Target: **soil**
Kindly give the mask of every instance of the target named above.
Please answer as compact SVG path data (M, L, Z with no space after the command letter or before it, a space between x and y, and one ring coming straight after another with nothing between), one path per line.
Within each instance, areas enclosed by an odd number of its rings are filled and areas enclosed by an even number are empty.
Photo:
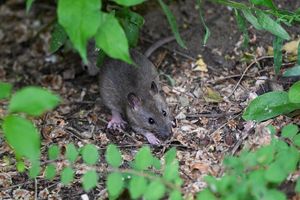
M151 147L154 153L159 159L171 147L177 147L177 155L180 165L180 175L184 181L183 192L185 199L192 199L195 194L207 186L203 178L208 175L220 177L224 171L222 164L223 158L227 155L237 155L245 145L252 150L270 142L269 134L264 128L271 123L278 128L297 119L283 116L258 124L253 128L248 128L251 124L241 118L244 109L253 96L266 92L274 86L286 88L292 84L290 80L274 80L273 61L268 56L268 50L272 43L273 38L269 33L256 31L250 26L249 31L251 40L248 49L242 49L242 34L237 28L233 13L229 8L207 2L204 6L205 20L212 33L207 44L203 46L204 30L193 1L185 0L178 0L170 6L177 19L181 32L188 48L184 50L174 41L164 45L153 53L150 58L162 74L161 82L169 104L177 123L172 140L160 147ZM111 114L101 104L96 77L89 77L82 67L80 57L74 52L65 50L53 55L48 52L51 35L51 24L55 16L55 5L46 1L36 1L31 11L26 14L23 0L1 0L0 5L0 80L14 84L14 91L29 85L35 85L50 89L61 96L63 102L54 110L33 121L42 133L42 165L47 159L46 148L55 143L63 148L72 141L78 147L91 143L97 145L101 152L101 160L104 160L105 147L110 143L116 144L121 150L125 167L132 160L138 149L147 143L143 137L134 133L128 128L126 134L108 131L105 126ZM59 177L47 182L42 173L36 180L29 179L27 174L16 172L14 154L0 134L0 199L32 199L36 196L40 199L80 199L85 194L91 199L107 199L104 176L108 167L104 161L98 164L101 174L99 186L88 193L84 192L80 184L80 177L86 168L81 162L74 166L77 178L71 186L64 186L59 183ZM145 24L141 32L139 47L143 52L156 41L172 35L170 28L161 10L156 4L149 3L136 9L145 16ZM279 6L293 9L300 6L300 1L287 0ZM299 38L299 27L287 27L293 39ZM7 102L1 100L0 119L6 114ZM61 170L67 163L62 160L57 163L57 169ZM293 184L283 185L283 191L289 191ZM249 64L259 58L259 64ZM295 196L294 192L289 192L290 199ZM244 71L246 75L239 81ZM194 63L203 63L199 67Z

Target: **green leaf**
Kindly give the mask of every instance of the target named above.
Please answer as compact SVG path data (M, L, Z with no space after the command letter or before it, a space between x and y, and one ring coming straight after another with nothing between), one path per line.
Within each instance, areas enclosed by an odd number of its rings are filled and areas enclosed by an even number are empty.
M8 143L15 151L15 152L21 156L24 156L28 158L32 161L34 160L38 160L40 155L40 134L31 122L24 118L19 116L8 115L8 116L4 118L3 124L2 128L3 128L4 135Z
M170 193L169 198L171 200L182 200L182 196L180 191L176 190L174 190Z
M262 30L263 29L259 23L257 19L252 13L250 9L242 9L244 10L240 10L242 11L244 16L247 20L249 22L253 25L255 29L260 30Z
M267 127L271 134L271 135L275 135L276 134L276 130L274 126L272 125L268 125Z
M59 147L56 145L51 145L48 150L48 155L50 160L54 160L58 158L60 151Z
M173 162L176 158L176 148L172 147L171 149L166 152L164 156L165 162L167 164L169 164Z
M279 37L276 37L276 35L273 41L274 57L274 65L275 73L278 74L279 74L280 69L282 65L282 53L283 39Z
M144 2L146 0L113 0L120 5L127 6L132 6L140 4Z
M56 173L56 166L53 164L48 164L45 170L45 176L47 180L51 180L55 177Z
M100 48L107 54L111 57L116 59L120 59L130 64L133 63L130 57L128 48L129 48L125 32L124 31L118 21L113 14L111 14L101 13L100 24L100 25L95 37L97 47Z
M202 8L201 4L201 0L196 0L196 5L197 3L198 8L197 8L199 13L199 17L202 24L205 29L205 35L203 40L203 44L206 45L207 41L211 34L210 30L209 30L208 26L207 26L203 16Z
M243 47L247 47L249 42L249 37L245 19L237 9L235 9L235 13L237 24L239 29L243 34Z
M35 0L26 0L26 12L28 13L30 11L32 4L34 1Z
M263 147L262 147L257 150L254 155L255 155L257 162L259 162L261 164L268 164L273 161L275 152L274 146L270 145L268 145Z
M11 95L12 85L9 83L0 82L0 100L5 98L9 97L10 93Z
M293 143L297 146L300 147L300 134L296 135L293 139Z
M300 178L298 177L295 188L295 191L298 193L300 193Z
M255 120L259 122L265 120L266 120L279 115L289 113L295 110L300 108L300 104L294 104L289 102L288 94L286 92L280 91L276 91L272 92L266 93L258 97L252 101L246 109L242 117L246 120Z
M172 181L179 177L179 171L178 173L179 165L179 164L177 160L176 159L176 163L175 161L171 163L166 165L163 175L163 178L168 181Z
M32 163L31 161L31 166L29 170L29 177L32 178L36 178L39 174L41 170L40 163L39 161L33 161Z
M285 200L287 199L285 194L284 193L279 191L275 189L270 189L272 190L267 190L267 191L264 197L262 198L265 200Z
M51 36L50 47L50 53L54 53L55 52L63 45L64 45L67 39L67 34L64 29L60 24L56 23L54 26L54 28Z
M92 189L97 186L99 177L96 171L94 170L90 170L88 171L83 175L82 180L83 187L86 192L90 191Z
M95 145L92 144L89 144L85 145L82 149L81 154L83 158L84 162L90 165L96 164L97 160L98 162L99 154L97 148L96 149Z
M61 175L61 182L65 185L67 185L73 181L74 177L74 170L70 167L66 167L62 170Z
M144 193L147 187L147 181L145 177L141 176L137 176L133 175L129 183L129 191L132 199L136 199L142 196Z
M175 17L172 13L170 9L168 7L162 0L158 0L159 3L163 11L164 12L171 27L171 29L174 35L177 42L181 47L186 49L187 48L179 33L178 27L177 24Z
M290 88L288 92L288 94L290 102L295 103L300 103L300 81L299 81L295 83L290 87Z
M286 173L290 173L296 170L298 161L299 161L299 152L295 147L291 146L291 147L285 150L283 150L277 153L276 162L277 163L279 164L282 171Z
M154 180L156 181L152 181L147 188L144 195L145 200L156 200L160 199L164 196L165 192L165 186L158 180Z
M106 185L110 198L111 197L115 198L119 196L119 195L122 191L124 187L124 183L123 178L121 173L116 173L116 172L108 175Z
M297 65L291 68L286 70L283 74L283 77L287 77L298 76L300 75L300 64Z
M279 164L275 163L271 163L273 164L270 164L268 169L266 170L265 177L267 180L273 183L280 183L286 179L287 175L287 173L285 173L282 169Z
M144 170L148 168L153 162L153 157L151 153L150 149L147 145L146 147L142 147L137 153L135 157L134 164L134 169L139 170Z
M297 125L291 124L289 124L285 126L282 129L282 136L286 138L292 138L297 134L299 130Z
M99 26L100 14L101 5L101 1L97 0L75 0L77 1L69 0L59 0L58 3L57 13L58 17L58 22L63 26L74 46L80 54L84 62L87 63L87 54L86 49L87 43L90 38L95 35ZM117 42L117 40L113 42Z
M279 37L286 40L290 40L290 37L288 33L283 29L281 25L268 16L268 15L261 11L257 10L256 12L257 12L258 21L262 28Z
M71 143L67 145L66 150L66 157L69 161L73 163L77 158L79 154L74 144L72 143Z
M269 7L267 8L275 9L275 7L272 0L250 0L252 4L253 3L255 5Z
M47 90L37 87L29 86L31 87L26 87L16 92L12 97L9 104L9 108L8 108L10 113L17 112L23 112L30 115L35 116L39 116L46 111L52 109L56 107L60 101L60 98Z
M300 66L300 42L298 43L297 54L297 65Z
M212 192L208 189L204 189L204 190L199 193L198 192L197 199L198 200L217 200L217 199Z
M111 144L107 147L106 154L106 161L112 166L116 168L120 166L122 162L122 158L119 150L116 145Z
M25 169L25 164L23 160L18 160L16 165L17 171L22 173L23 172L24 172L26 168Z
M161 162L158 158L154 157L151 159L153 160L152 164L155 169L160 170L161 168Z

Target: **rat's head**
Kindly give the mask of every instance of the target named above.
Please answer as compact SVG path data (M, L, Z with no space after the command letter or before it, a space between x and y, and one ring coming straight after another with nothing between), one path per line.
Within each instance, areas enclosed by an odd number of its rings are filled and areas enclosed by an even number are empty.
M128 94L127 99L128 103L127 110L127 116L130 123L133 129L139 130L143 132L150 132L154 134L159 138L164 139L164 140L169 138L173 135L172 130L172 126L173 122L167 105L163 94L159 90L155 82L153 81L149 89L149 93L141 99L136 93L132 92Z

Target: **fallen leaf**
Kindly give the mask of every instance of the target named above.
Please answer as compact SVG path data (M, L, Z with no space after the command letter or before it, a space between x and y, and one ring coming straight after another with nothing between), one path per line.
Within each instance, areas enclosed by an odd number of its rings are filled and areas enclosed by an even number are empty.
M223 100L220 94L216 91L211 88L207 87L204 90L204 94L203 96L206 102L211 103L219 103L223 101Z
M202 57L203 56L199 56L199 57L195 64L193 68L193 71L195 71L208 72L207 65L204 61Z
M299 38L298 40L296 40L289 42L285 43L282 49L287 53L289 54L296 55L297 55L298 51L298 47L300 40Z
M191 166L191 170L198 170L202 173L208 173L209 169L209 165L205 163L201 162L195 162L197 163L193 163Z

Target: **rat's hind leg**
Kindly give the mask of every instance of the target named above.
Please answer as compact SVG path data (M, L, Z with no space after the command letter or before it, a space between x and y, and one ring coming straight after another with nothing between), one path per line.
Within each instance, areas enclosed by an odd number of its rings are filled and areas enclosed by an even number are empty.
M125 127L126 122L123 120L120 113L114 110L110 111L112 112L112 117L107 126L107 128L116 130L117 129L124 129Z

